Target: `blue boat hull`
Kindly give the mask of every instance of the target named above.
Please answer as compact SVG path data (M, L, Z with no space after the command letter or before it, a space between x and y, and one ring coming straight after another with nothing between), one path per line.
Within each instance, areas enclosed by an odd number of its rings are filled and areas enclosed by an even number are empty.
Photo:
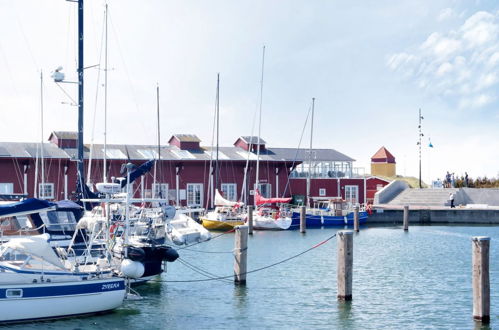
M307 214L306 217L306 224L307 228L319 228L323 226L326 227L349 226L353 226L354 222L354 213L350 212L346 218L346 222L344 216L331 216L325 215L323 216ZM299 227L300 223L300 212L293 212L292 219L292 227ZM368 213L362 210L359 214L359 225L363 225L367 223Z

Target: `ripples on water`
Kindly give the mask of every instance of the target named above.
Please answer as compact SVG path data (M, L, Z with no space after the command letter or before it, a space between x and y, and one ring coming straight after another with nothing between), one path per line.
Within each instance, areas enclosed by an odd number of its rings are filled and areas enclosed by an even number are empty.
M149 283L136 289L146 298L140 301L129 301L116 311L106 315L13 326L15 329L266 329L482 329L472 319L471 259L471 236L492 236L490 256L491 298L491 328L499 327L499 297L496 292L499 287L499 266L496 262L499 249L499 227L411 226L408 233L399 228L363 228L360 233L354 235L354 266L353 301L345 303L336 300L336 238L306 254L278 266L248 275L246 286L235 286L231 281L183 282L166 282L178 280L200 279L206 278L177 262L168 265L168 273L157 279L165 282ZM335 233L336 229L309 229L304 236L297 231L273 232L257 232L249 238L248 257L248 269L252 270L269 265L306 250ZM227 253L209 254L188 250L180 250L183 259L211 273L225 276L233 274L233 256ZM235 247L232 233L192 248L203 251L228 252Z

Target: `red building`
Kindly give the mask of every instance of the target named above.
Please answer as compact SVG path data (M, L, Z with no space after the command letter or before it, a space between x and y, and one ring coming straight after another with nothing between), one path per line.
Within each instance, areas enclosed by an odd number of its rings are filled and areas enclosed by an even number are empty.
M152 170L133 183L134 197L153 197L162 191L172 204L205 207L210 207L215 186L229 199L253 202L252 193L256 179L257 151L260 142L259 190L265 197L292 196L298 201L306 195L307 178L310 174L310 197L340 197L355 202L364 203L374 197L372 191L389 182L378 178L354 175L353 159L333 149L317 149L309 150L289 148L268 148L264 140L246 136L239 137L232 147L220 147L218 153L215 148L201 146L201 140L194 135L176 134L170 138L167 146L137 145L85 145L84 155L87 184L92 188L96 182L110 181L126 175L122 170L123 165L130 162L139 165L150 159L159 159ZM75 191L76 179L77 132L53 132L49 138L50 143L44 143L42 150L40 143L0 143L0 193L20 193L36 197L57 200L71 198ZM106 163L106 175L104 176L104 158Z

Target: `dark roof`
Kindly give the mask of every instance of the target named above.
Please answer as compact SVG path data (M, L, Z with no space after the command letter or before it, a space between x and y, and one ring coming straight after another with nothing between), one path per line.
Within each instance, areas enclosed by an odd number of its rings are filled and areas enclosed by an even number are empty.
M17 158L32 158L41 157L41 143L9 142L0 142L0 158L12 157ZM44 158L59 158L63 159L68 158L68 154L62 149L58 148L56 144L50 143L43 143L43 154Z
M258 144L258 137L256 136L241 136L239 139L243 140L246 144L254 144L252 145ZM266 144L266 141L261 138L260 139L260 144Z
M77 140L78 138L78 133L73 131L55 131L51 133L51 136L54 135L59 139L66 139ZM50 140L50 137L49 138Z
M175 137L181 142L201 142L201 141L196 135L192 134L174 134L173 137Z
M268 150L271 151L275 154L276 159L277 158L289 160L307 161L310 156L310 151L307 149L301 149L289 148L272 148ZM356 160L348 156L333 149L312 149L312 161L336 161L351 162Z
M108 144L106 147L107 159L140 160L156 159L158 147L154 145L136 145ZM175 146L167 145L160 148L161 152L160 156L162 160L180 160L187 161L192 160L205 161L209 161L212 156L214 160L216 156L216 149L209 147L201 147L197 150L182 150ZM0 158L14 157L15 158L33 158L40 157L40 143L0 142ZM265 161L307 161L309 158L309 149L285 148L269 148L260 152L260 160ZM219 147L219 160L224 161L245 161L249 158L252 162L256 160L256 152L249 152L237 147ZM59 148L54 143L44 143L44 158L76 159L77 153L77 148L67 148L63 149ZM312 149L312 159L315 161L341 161L350 162L355 160L333 149ZM95 144L91 146L87 144L84 147L84 155L85 159L90 159L90 150L92 153L92 159L104 159L104 144Z

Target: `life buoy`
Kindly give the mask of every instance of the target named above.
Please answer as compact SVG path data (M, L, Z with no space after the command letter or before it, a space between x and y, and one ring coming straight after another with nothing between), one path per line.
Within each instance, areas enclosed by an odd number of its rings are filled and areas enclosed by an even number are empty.
M113 238L116 231L119 226L117 223L113 223L110 227L109 230L110 234L110 238Z

